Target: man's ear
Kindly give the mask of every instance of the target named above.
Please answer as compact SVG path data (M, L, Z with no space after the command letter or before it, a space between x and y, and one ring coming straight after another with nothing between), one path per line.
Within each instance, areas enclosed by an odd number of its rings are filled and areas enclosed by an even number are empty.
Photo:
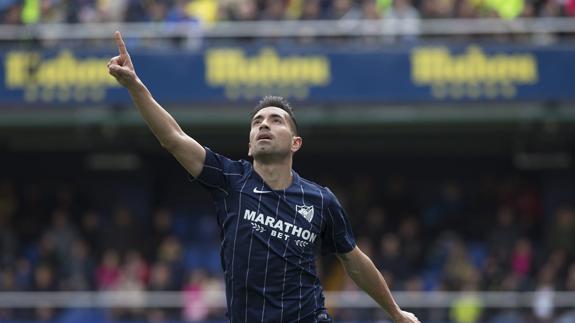
M251 144L249 141L248 146L248 157L252 157L252 151Z
M303 142L302 138L298 136L293 136L292 138L291 151L294 153L298 151L302 146Z

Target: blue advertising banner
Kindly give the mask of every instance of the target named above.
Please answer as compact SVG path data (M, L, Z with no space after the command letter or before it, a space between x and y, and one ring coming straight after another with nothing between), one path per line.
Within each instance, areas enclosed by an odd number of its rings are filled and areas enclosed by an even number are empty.
M225 104L253 99L268 94L282 95L292 99L315 103L377 103L505 101L575 101L575 47L538 47L482 46L473 44L459 47L435 46L421 46L403 49L373 50L282 50L271 47L248 48L240 47L212 48L197 53L181 52L133 52L132 57L139 75L160 102L168 104ZM129 101L129 96L107 72L106 63L116 53L64 49L42 52L14 50L0 54L3 81L0 87L0 106L54 105L59 104L76 106L121 104Z

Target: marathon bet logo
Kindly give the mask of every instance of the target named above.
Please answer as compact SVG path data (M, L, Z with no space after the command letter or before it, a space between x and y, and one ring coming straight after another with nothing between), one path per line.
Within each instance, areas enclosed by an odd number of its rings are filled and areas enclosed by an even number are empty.
M304 206L296 205L296 211L300 214L309 222L311 222L313 218L314 213L314 209L313 206L309 206L303 205Z
M287 241L291 237L298 238L306 241L312 243L316 240L317 234L296 225L292 223L286 222L271 216L267 216L261 213L258 214L254 211L247 209L246 208L243 219L251 222L254 229L259 232L264 232L263 227L269 227L271 236ZM297 212L310 221L313 216L313 206L305 206L304 213L303 215L298 206ZM255 225L253 224L259 224L263 226Z

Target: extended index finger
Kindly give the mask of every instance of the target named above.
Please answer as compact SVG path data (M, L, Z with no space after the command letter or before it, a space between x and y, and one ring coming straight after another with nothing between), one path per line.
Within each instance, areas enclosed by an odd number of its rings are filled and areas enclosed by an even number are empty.
M128 55L128 53L125 44L119 31L116 31L114 36L115 36L116 43L118 47L120 55Z

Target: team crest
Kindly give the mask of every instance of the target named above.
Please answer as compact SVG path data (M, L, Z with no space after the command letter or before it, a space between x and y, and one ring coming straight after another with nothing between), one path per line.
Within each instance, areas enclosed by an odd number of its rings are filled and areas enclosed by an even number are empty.
M296 211L300 214L309 222L311 222L313 218L314 213L314 209L313 206L309 206L303 205L304 206L296 205Z

